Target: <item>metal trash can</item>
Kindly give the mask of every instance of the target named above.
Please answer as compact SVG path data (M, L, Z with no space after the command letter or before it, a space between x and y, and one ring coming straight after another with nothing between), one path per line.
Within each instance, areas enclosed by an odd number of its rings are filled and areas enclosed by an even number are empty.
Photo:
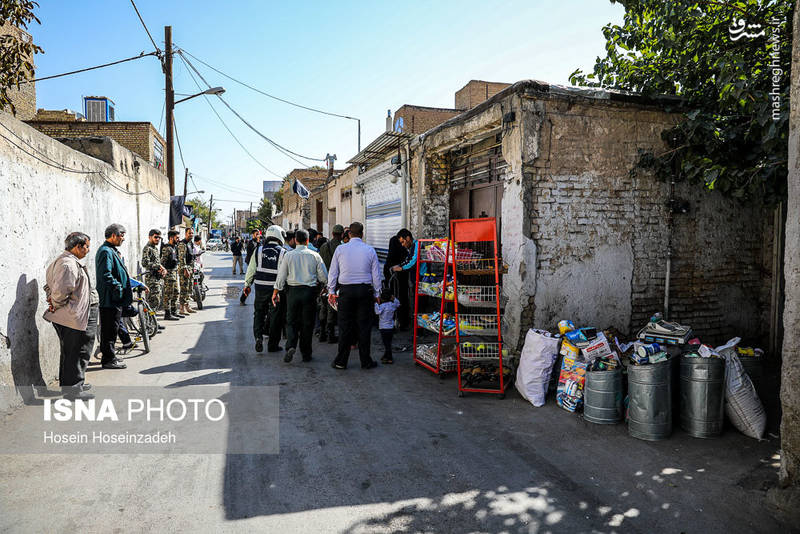
M762 392L764 373L764 361L763 357L756 357L739 355L739 359L745 371L750 378L759 397L763 403Z
M725 364L722 358L680 357L680 416L681 426L689 435L700 438L709 438L719 436L723 428L724 400L724 386Z
M654 441L668 438L672 431L672 400L671 375L672 365L671 359L654 364L636 365L628 365L628 426L630 435L638 439Z
M612 370L592 371L587 372L584 393L584 420L597 424L615 424L621 421L623 413L622 374L622 368Z

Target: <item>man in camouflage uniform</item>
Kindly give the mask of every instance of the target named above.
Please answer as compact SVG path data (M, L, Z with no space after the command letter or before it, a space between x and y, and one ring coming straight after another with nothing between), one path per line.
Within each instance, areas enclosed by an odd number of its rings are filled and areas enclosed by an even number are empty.
M180 313L184 315L197 312L189 304L192 297L194 257L192 252L193 248L193 228L185 228L185 238L179 241L177 248L178 260L178 272L180 280Z
M160 254L158 248L161 238L161 232L157 229L151 229L149 233L148 243L143 247L141 264L144 271L144 283L149 289L147 300L151 308L155 311L159 309L161 303L163 278L166 271L162 266L160 262Z
M161 254L160 263L165 270L163 298L165 314L164 320L175 320L185 317L177 312L178 291L178 276L177 272L178 264L178 259L176 247L178 242L179 232L171 229L168 233L168 241L163 244Z

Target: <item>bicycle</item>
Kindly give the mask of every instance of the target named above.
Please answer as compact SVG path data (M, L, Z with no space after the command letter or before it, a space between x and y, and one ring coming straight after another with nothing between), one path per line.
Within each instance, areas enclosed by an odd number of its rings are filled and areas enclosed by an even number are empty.
M123 322L130 333L135 333L135 337L138 342L140 338L144 346L144 353L150 353L150 338L158 332L158 323L155 310L151 308L146 299L142 296L145 286L138 286L133 288L134 296L132 305L136 310L137 314L133 317L124 317Z

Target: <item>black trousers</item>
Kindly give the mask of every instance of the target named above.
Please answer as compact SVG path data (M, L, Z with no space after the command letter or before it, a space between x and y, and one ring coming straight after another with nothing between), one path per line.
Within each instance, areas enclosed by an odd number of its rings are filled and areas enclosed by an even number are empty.
M60 349L59 383L61 387L82 386L85 380L85 371L89 362L97 331L98 317L98 306L90 306L88 323L85 331L78 330L58 324L52 323L59 337Z
M99 307L100 325L100 349L102 354L101 363L104 364L110 363L117 360L114 348L118 333L124 328L121 324L121 308L117 307Z
M410 307L410 289L409 278L416 275L408 271L404 271L396 274L398 282L398 298L400 305L397 314L401 328L407 328L409 324L411 312Z
M393 358L392 351L392 342L394 330L393 328L391 329L379 329L379 330L384 347L384 358Z
M336 365L346 366L349 359L350 345L357 337L360 357L362 368L373 361L370 355L372 326L374 318L374 291L372 285L368 284L354 284L339 286L338 311L338 320L339 332L338 353L335 361Z
M286 290L287 336L287 349L298 347L298 340L301 354L305 357L312 356L312 341L315 322L316 305L318 292L317 286L288 286Z
M322 298L321 296L319 304L319 312L320 328L330 338L335 336L335 329L337 322L337 311L332 308L328 303L327 298Z
M286 296L285 292L280 292L280 300L277 306L273 305L271 301L272 297L272 288L268 290L262 290L256 289L254 301L254 316L253 331L255 339L259 339L264 335L268 335L268 350L276 351L279 346L283 328L286 321Z

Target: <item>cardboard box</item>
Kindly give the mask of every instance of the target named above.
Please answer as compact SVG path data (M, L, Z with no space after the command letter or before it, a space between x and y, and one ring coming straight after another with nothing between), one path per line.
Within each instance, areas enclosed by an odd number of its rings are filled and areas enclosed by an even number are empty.
M612 353L610 345L608 341L603 333L598 333L597 337L591 341L589 345L581 349L581 352L586 360L590 362L599 357L609 356Z

